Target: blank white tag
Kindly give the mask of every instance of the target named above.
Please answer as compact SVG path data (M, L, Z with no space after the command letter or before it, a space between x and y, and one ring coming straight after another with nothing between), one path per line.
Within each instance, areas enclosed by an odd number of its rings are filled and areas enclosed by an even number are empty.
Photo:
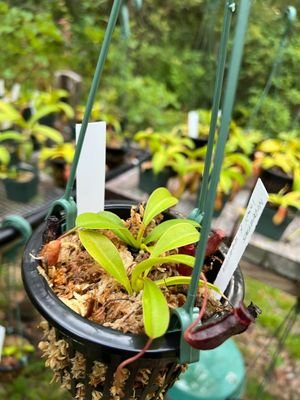
M18 100L20 93L21 85L17 83L15 83L12 88L11 91L11 101L14 102Z
M261 180L259 178L251 196L244 216L229 249L214 283L222 292L224 292L233 274L237 267L254 231L265 206L268 200L268 194ZM221 296L217 295L215 296L218 298Z
M98 212L104 210L105 186L105 173L106 163L105 159L106 151L106 122L93 122L88 124L78 164L76 176L76 199L78 214L86 212ZM76 124L76 139L78 140L81 124Z
M0 79L0 96L1 98L4 97L5 91L5 81L2 79Z
M198 111L190 111L188 114L188 136L191 138L198 138L199 135L198 134L199 116Z
M1 324L0 327L0 362L1 360L2 354L4 342L5 336L5 326L4 328Z

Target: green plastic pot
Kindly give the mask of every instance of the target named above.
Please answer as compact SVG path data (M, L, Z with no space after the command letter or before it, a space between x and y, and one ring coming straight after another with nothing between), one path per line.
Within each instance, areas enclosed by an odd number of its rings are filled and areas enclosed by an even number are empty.
M18 202L25 203L29 202L33 197L37 195L38 189L38 185L39 179L37 170L33 167L29 165L23 165L18 167L19 172L30 172L31 174L30 179L24 181L10 178L5 178L4 183L7 199Z
M289 209L288 214L280 225L275 225L272 220L272 219L278 209L267 205L264 210L260 218L255 230L256 232L276 241L279 241L284 233L289 224L291 223L294 218L296 214L295 210Z
M171 178L174 174L173 170L170 168L166 168L160 172L156 174L154 173L152 169L143 169L141 164L141 166L139 166L139 182L138 187L143 191L150 194L151 193L156 189L159 187L166 187L168 183L169 178Z

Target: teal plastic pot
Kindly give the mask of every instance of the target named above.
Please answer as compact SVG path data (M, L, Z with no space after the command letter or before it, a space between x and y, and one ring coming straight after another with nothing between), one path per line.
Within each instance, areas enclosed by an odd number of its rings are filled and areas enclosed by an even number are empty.
M23 165L17 168L22 172L31 172L31 177L27 180L19 180L8 178L4 180L4 184L7 198L10 200L23 203L28 203L33 197L37 195L38 189L38 182L39 182L37 170L33 167L29 165Z
M289 224L290 224L296 215L295 211L289 208L288 214L280 225L275 225L272 220L272 219L278 209L267 205L264 210L260 218L255 230L256 232L276 241L279 241L284 233Z
M215 349L207 351L201 351L200 358L198 362L192 364L188 367L187 371L182 374L179 379L168 392L165 400L218 400L241 399L242 397L245 385L245 370L244 361L242 355L232 339L229 339L220 346Z
M160 172L156 174L154 173L152 169L147 169L143 170L142 166L139 166L139 183L138 187L143 191L150 194L151 193L157 188L160 187L166 187L169 179L170 178L174 175L174 173L171 168L166 168Z

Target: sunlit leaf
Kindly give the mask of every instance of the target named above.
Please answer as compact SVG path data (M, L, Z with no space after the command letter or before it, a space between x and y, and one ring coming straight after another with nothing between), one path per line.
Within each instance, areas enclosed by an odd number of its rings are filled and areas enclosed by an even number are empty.
M153 247L151 255L154 257L158 256L167 251L189 244L198 242L200 235L196 228L189 223L183 222L173 226L166 230Z
M62 102L61 101L58 105L59 109L70 119L73 118L75 113L72 107L66 103Z
M163 222L157 225L143 241L146 244L153 242L158 240L159 238L164 232L165 231L171 227L183 222L188 223L189 223L195 227L200 227L200 225L195 221L187 219L171 219Z
M44 125L36 124L35 125L32 129L32 133L37 136L37 137L41 142L45 139L49 139L56 143L63 143L63 137L61 133L57 130L53 128Z
M143 307L143 317L145 332L150 338L157 338L165 334L167 330L169 325L170 315L169 308L166 300L160 289L156 286L154 282L147 278L146 278L144 282L144 287L142 299Z
M147 226L151 222L153 218L169 208L177 204L178 200L173 196L171 194L166 188L161 187L152 192L146 204L143 219L143 223Z
M152 158L152 164L153 172L156 174L162 171L167 165L169 158L166 152L162 151L159 151L154 154Z
M129 280L123 262L117 249L113 244L107 237L100 233L92 230L83 230L79 232L79 237L81 242L87 251L94 260L109 274L118 282L125 287L128 293L132 292Z
M0 133L0 142L3 141L8 140L12 140L18 142L22 142L26 139L25 138L20 132L14 131L5 131Z
M22 116L19 111L14 108L13 105L10 104L4 101L1 101L0 99L0 120L4 122L4 121L9 122L19 122L23 119Z
M150 271L152 267L159 264L163 265L164 264L172 264L170 263L179 264L184 264L193 268L195 260L193 256L181 254L175 254L170 256L160 257L151 257L143 261L136 266L133 270L131 278L132 286L134 290L137 288L137 282L144 272Z
M111 212L107 211L103 211L99 213L91 213L89 212L78 215L76 219L75 225L79 228L90 229L108 229L114 232L121 240L130 245L134 247L138 246L136 240L128 229L124 224L121 218L120 218L115 214Z
M163 279L154 281L155 284L160 287L160 286L164 286L185 285L189 285L191 282L192 277L190 276L172 276L174 277L170 277ZM215 285L208 282L207 283L208 288L213 290L224 298L226 299L226 298L221 290ZM203 280L199 280L198 285L202 287L203 285L204 287L204 282Z
M281 147L280 142L274 139L266 139L268 140L264 140L258 147L259 150L265 153L271 153L279 151L280 153Z
M10 155L9 151L3 146L0 146L0 166L2 163L2 167L3 165L7 166L9 164L10 160Z
M59 108L57 104L53 104L51 105L46 105L42 107L41 107L33 114L28 122L30 126L31 125L32 126L42 118L50 115L54 113L59 111Z

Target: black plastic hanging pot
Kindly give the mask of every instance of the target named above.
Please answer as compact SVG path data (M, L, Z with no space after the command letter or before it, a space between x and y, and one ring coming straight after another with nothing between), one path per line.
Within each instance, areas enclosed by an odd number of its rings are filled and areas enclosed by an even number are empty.
M45 225L41 225L33 235L25 249L22 266L22 273L24 285L28 295L34 305L40 313L48 322L51 328L48 337L47 349L52 346L63 358L60 365L54 367L57 377L59 374L63 383L71 392L74 397L79 394L79 398L87 400L92 399L93 393L101 393L103 400L114 398L112 394L115 389L114 374L118 365L124 360L138 353L144 346L147 339L145 335L124 334L119 331L104 327L88 320L73 311L60 301L47 282L38 271L38 261L31 255L37 255L41 247ZM127 367L130 373L122 389L119 399L160 399L159 395L171 387L183 369L178 363L180 336L180 330L174 330L153 341L150 349L146 351L145 355ZM236 304L243 299L244 291L244 284L241 272L238 268L227 289L226 294L232 303ZM107 204L106 209L117 214L122 218L127 219L130 213L131 203L118 201ZM84 373L76 373L76 364L79 358L84 365ZM99 369L104 373L103 377L97 380L96 376Z

